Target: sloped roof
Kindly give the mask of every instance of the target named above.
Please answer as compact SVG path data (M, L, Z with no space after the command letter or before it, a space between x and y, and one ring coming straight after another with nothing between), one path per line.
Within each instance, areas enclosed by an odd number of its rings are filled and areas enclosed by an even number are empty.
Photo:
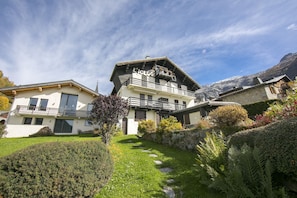
M221 93L219 98L224 98L222 97L233 95L244 91L258 87L267 85L272 84L278 82L283 79L285 79L287 83L288 82L292 80L286 75L280 75L282 76L278 76L271 79L263 82L259 84L252 86L248 86L244 87L244 86L242 87L227 91L223 93Z
M191 85L191 87L188 87L189 89L194 90L201 88L201 86L187 74L178 66L167 57L165 56L163 57L151 58L151 57L143 59L127 61L119 62L115 64L112 74L110 78L110 81L112 81L114 77L116 70L117 70L124 67L131 66L139 64L143 64L151 62L165 61L165 62L170 64L174 69L175 70L174 72L179 74L185 78Z
M96 92L97 91L92 90L85 86L71 79L69 80L59 81L40 83L32 84L15 86L11 87L0 88L0 92L1 92L7 96L13 96L18 92L20 92L44 89L49 88L59 88L65 86L73 86L81 90L86 92L91 95L96 96L100 95Z

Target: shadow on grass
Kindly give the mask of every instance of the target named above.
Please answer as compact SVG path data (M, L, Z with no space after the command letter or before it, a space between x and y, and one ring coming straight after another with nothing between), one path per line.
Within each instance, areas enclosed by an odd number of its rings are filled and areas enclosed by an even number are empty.
M169 186L174 189L175 193L175 197L191 198L193 197L197 198L201 197L206 198L210 198L223 197L222 195L216 192L212 192L206 187L201 185L197 176L196 177L196 173L194 164L196 163L196 153L189 151L185 151L175 148L145 140L138 138L130 138L118 141L118 143L125 144L131 144L131 149L148 150L150 154L156 154L157 156L152 160L158 160L163 163L159 165L155 165L157 169L166 168L171 168L173 171L166 173L166 180L172 179L172 183L167 184L167 181L163 181L162 188L165 186ZM164 197L164 193L160 192L162 193L156 194L156 197Z

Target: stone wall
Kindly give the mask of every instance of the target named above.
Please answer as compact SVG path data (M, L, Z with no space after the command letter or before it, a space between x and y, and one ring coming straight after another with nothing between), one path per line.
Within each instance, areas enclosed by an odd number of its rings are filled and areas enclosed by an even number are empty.
M158 143L174 147L179 148L183 150L189 150L193 151L196 150L196 145L205 138L207 130L202 131L202 130L196 131L198 130L192 131L194 130L188 130L186 131L171 132L165 133L152 133L146 134L142 136L143 139L152 141Z

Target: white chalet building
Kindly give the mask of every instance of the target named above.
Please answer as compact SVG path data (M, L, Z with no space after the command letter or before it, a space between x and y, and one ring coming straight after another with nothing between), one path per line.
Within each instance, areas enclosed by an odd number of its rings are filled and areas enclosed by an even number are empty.
M173 112L182 110L194 106L195 96L195 91L201 87L189 76L167 57L160 57L158 58L146 58L142 60L138 60L122 62L117 63L114 67L110 80L113 82L114 86L112 93L128 100L129 106L129 112L127 116L121 120L122 128L125 134L137 134L138 122L141 120L153 120L157 125L161 119L170 116ZM189 114L183 114L179 120L183 125L190 124Z
M95 97L99 95L98 93L72 80L66 80L64 81L60 81L44 83L17 86L11 87L1 88L0 91L7 96L13 98L13 103L6 122L7 128L7 133L6 137L25 137L36 132L43 127L47 126L56 134L78 134L79 131L86 131L94 129L87 120L88 114L92 108L91 103Z

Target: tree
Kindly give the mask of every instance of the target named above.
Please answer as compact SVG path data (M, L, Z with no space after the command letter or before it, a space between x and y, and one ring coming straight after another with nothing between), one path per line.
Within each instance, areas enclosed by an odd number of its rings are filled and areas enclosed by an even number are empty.
M0 94L0 110L8 110L10 109L10 105L9 100L6 96L1 93ZM9 80L8 78L4 76L2 71L0 69L0 88L1 88L7 87L14 86L14 83L10 81Z
M89 119L92 121L94 127L98 127L100 131L100 135L102 136L102 140L105 144L109 144L110 141L113 134L113 130L112 129L118 122L120 118L125 116L128 112L128 105L127 101L126 101L120 97L115 95L106 96L100 95L92 102L93 107L91 111Z

